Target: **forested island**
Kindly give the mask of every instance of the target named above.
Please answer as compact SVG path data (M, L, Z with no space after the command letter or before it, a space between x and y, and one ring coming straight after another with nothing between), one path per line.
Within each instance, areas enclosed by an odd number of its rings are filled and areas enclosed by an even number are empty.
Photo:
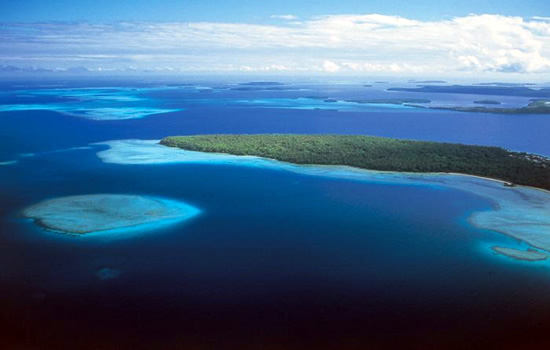
M252 81L254 82L241 83L236 87L230 88L230 90L243 91L251 91L272 90L281 90L294 89L290 87L283 83L271 81Z
M479 106L473 107L440 107L436 106L424 107L426 108L444 110L450 110L462 112L494 113L505 114L550 114L550 100L533 100L526 107L512 108L484 107ZM488 103L488 101L483 101L484 104L499 104L497 103ZM424 106L415 105L415 107L423 108ZM476 101L473 103L480 103L480 101Z
M482 95L505 96L518 96L538 98L550 98L550 88L533 89L525 86L504 86L500 85L496 86L491 86L481 85L476 86L460 85L443 86L437 85L438 86L428 85L414 88L403 88L401 87L389 88L388 91L416 92L435 93L445 93L468 94Z
M431 103L431 100L425 99L412 98L410 99L355 99L345 100L345 102L349 102L363 104L392 104L401 105L420 104L424 104Z
M358 135L309 135L287 134L231 135L218 135L172 136L160 140L162 145L193 151L223 153L264 157L297 164L342 165L372 170L385 171L430 173L459 173L487 177L504 181L509 185L515 184L524 185L550 190L550 159L536 155L510 151L497 147L493 147L396 139Z
M491 105L491 107L483 106L430 106L431 100L427 99L414 98L404 99L354 99L340 100L326 96L309 96L306 98L313 99L322 100L327 103L334 103L342 101L350 103L367 104L384 104L401 105L410 107L431 109L438 110L449 110L461 112L495 113L502 114L550 114L550 100L546 99L532 99L527 106L521 107L508 108L504 107L492 107L492 105L500 105L501 102L494 100L476 100L473 104L486 105Z
M408 81L408 83L425 84L447 84L447 82L442 80L416 80L412 79Z
M500 101L492 100L477 100L473 102L475 103L473 104L477 104L494 105L500 105L501 103Z

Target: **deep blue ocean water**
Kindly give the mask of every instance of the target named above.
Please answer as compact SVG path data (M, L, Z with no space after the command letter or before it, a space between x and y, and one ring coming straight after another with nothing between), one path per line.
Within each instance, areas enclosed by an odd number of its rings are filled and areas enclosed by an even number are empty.
M479 248L484 244L518 245L516 241L496 233L471 227L466 218L474 211L490 209L490 203L469 193L437 187L374 184L302 175L279 170L202 164L142 165L104 164L95 154L106 146L75 149L95 142L127 138L156 139L175 134L292 132L297 133L349 133L492 145L549 155L548 116L526 116L475 114L377 106L361 111L313 110L247 105L225 102L229 99L275 99L326 94L354 98L364 93L356 87L322 86L305 91L223 91L208 93L175 90L144 93L157 107L185 109L178 112L154 115L140 119L96 121L52 111L17 111L0 113L0 161L18 160L16 164L0 166L0 339L7 348L67 348L290 349L437 348L464 347L472 344L490 346L542 344L550 329L550 269L544 264L519 263ZM70 237L46 231L19 216L23 208L48 198L91 193L117 193L151 195L186 201L204 212L192 220L130 238L117 240ZM5 104L21 103L10 93L11 86L1 101ZM64 97L53 97L36 103L59 103ZM191 101L199 95L206 101Z

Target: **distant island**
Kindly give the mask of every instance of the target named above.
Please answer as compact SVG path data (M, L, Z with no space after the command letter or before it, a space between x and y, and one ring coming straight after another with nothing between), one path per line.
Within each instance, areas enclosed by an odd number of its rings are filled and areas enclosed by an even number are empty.
M479 107L464 107L460 106L454 107L448 107L434 106L426 107L431 109L446 110L450 110L462 112L494 113L503 114L550 114L550 100L532 100L527 106L516 108L495 108L481 106ZM493 103L499 101L493 101L488 100L484 101L481 101L485 104L501 104L499 103ZM414 106L422 108L424 106ZM480 101L476 101L478 102L473 103L480 103Z
M476 104L480 104L493 105L500 105L501 103L500 101L492 100L478 100L473 102Z
M234 87L229 89L229 90L236 91L269 91L290 90L295 90L295 88L286 86L244 86L240 87Z
M286 85L283 83L272 81L252 81L254 82L240 83L237 85L248 86L275 86Z
M538 84L530 83L518 83L500 82L488 82L484 83L478 83L473 85L488 86L501 86L506 87L525 86L534 86Z
M550 88L534 89L523 86L494 86L478 85L472 86L462 85L440 86L427 85L415 88L402 88L398 87L394 88L389 88L388 91L416 92L435 93L446 93L469 94L485 95L506 96L514 96L540 98L550 98Z
M433 102L429 99L411 98L404 98L400 99L354 99L342 100L345 102L364 104L386 104L401 105L411 107L432 109L439 110L448 110L462 112L494 113L501 114L550 114L550 99L533 99L527 106L512 108L493 107L477 106L433 106L425 105ZM323 100L323 102L330 103L340 102L340 100L326 96L321 97L317 96L310 96L306 98ZM478 100L474 101L475 104L486 105L500 105L501 101L491 100Z
M223 153L264 157L297 164L334 165L350 166L370 170L404 172L433 173L459 173L484 177L505 181L507 186L524 185L550 190L550 159L536 155L510 151L497 147L493 147L407 140L357 135L308 135L286 134L260 134L258 135L206 135L166 137L159 142L163 145L193 151Z
M423 107L414 105L416 104L424 104L431 103L431 100L427 99L412 98L410 99L354 99L340 100L326 96L307 96L308 99L322 100L327 103L333 103L343 101L343 102L363 104L387 104L402 105L406 105L414 107Z
M424 105L432 102L430 99L424 99L413 98L411 99L361 99L345 100L345 102L349 102L363 104L391 104L402 105L410 107L423 108L439 110L449 110L461 112L495 113L500 114L550 114L550 99L536 99L531 101L527 106L514 108L489 107L481 106L470 107L468 106L428 106ZM501 102L494 100L476 100L474 104L491 105L500 105ZM323 102L338 102L338 100L330 98L326 98Z
M431 100L425 99L411 98L413 99L359 99L345 100L345 102L349 102L363 104L394 104L401 105L418 104L422 104L431 103Z
M265 91L292 90L297 88L289 86L283 83L272 81L252 81L254 82L239 83L237 87L233 87L228 90L241 91Z
M421 80L419 81L412 79L408 81L408 83L425 84L445 84L448 82L441 80Z

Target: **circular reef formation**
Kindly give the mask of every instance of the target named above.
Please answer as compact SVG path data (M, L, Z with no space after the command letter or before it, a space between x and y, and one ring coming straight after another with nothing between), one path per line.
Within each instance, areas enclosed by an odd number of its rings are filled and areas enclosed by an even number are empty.
M103 232L111 232L115 231L126 232L132 230L152 229L169 224L189 219L199 214L200 210L183 202L148 196L112 194L91 194L56 198L44 201L26 208L23 212L24 216L35 220L37 224L47 229L68 234L80 235Z

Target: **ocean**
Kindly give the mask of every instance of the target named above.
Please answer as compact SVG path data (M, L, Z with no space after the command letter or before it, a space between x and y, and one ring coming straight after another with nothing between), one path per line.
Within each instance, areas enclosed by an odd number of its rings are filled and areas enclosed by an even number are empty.
M496 146L550 156L549 116L481 114L431 110L394 105L358 105L342 102L327 102L311 97L358 98L389 98L384 88L369 90L359 84L292 83L287 90L230 90L241 85L212 81L181 85L123 81L57 82L56 90L30 83L21 88L4 82L0 102L0 189L0 336L5 348L125 349L130 348L233 349L269 349L462 348L473 345L522 347L550 342L550 266L544 262L519 262L491 251L493 245L523 247L524 243L499 233L474 227L467 219L474 212L491 210L493 203L475 194L445 187L402 183L379 183L301 174L281 169L209 163L114 164L103 162L96 153L110 148L97 142L128 139L157 140L165 136L218 133L324 133L359 134ZM21 216L22 209L49 198L100 193L148 195L182 201L201 209L201 214L187 221L125 237L76 237L48 231ZM452 100L452 96L391 92L392 98L422 98ZM520 97L498 96L500 100L519 104ZM463 94L455 99L466 103Z

